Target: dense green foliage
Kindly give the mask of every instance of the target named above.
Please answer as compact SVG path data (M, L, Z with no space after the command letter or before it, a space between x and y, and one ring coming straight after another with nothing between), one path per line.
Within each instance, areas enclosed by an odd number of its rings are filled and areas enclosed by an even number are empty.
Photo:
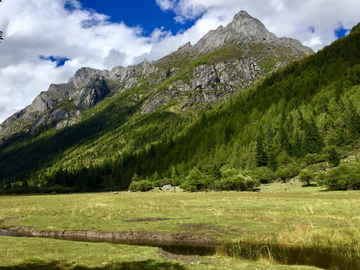
M1 149L0 184L6 192L49 190L53 189L69 191L128 189L135 172L140 180L133 185L134 190L148 190L149 183L155 185L174 181L190 191L205 189L225 189L242 190L251 189L258 184L280 179L284 182L298 174L308 185L318 172L330 170L330 174L320 174L319 180L333 188L358 188L360 180L353 175L353 165L339 165L341 154L351 151L360 141L360 34L358 24L348 36L303 59L293 62L268 76L257 84L235 95L220 105L185 115L175 114L165 106L148 115L138 114L143 101L132 102L131 97L137 96L148 88L145 84L110 100L106 100L88 112L88 117L78 124L60 131L49 130L32 139L23 134L7 148ZM222 52L201 57L188 65L188 69L208 61ZM349 182L339 178L340 174L349 175ZM163 85L176 80L171 76ZM178 73L177 79L186 74ZM330 165L337 168L330 169Z
M320 182L330 187L330 189L335 190L360 189L360 163L358 162L348 164L343 164L330 170L326 172L321 172L317 177Z

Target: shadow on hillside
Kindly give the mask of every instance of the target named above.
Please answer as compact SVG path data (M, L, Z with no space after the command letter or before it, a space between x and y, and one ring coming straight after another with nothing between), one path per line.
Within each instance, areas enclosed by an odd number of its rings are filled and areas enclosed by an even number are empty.
M185 270L185 267L177 263L165 262L157 262L153 260L145 260L147 261L133 262L125 262L112 264L108 264L104 266L98 267L89 267L78 265L74 265L61 263L57 261L47 262L40 261L36 262L25 263L14 266L0 266L0 270L22 270L26 269L49 270L65 270L63 269L72 270L133 270L151 270L160 269L180 270Z

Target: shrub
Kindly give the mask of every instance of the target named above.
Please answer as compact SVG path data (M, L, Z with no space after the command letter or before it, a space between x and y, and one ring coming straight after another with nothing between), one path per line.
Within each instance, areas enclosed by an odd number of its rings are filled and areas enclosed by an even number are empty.
M343 164L328 171L320 173L317 177L317 180L321 183L328 186L331 190L337 190L360 189L360 163L358 162L353 163Z
M291 178L296 176L299 174L300 170L300 169L297 165L291 164L287 165L289 166L283 167L283 166L278 169L275 173L275 178L280 179L284 182L285 182Z
M269 183L275 180L275 175L273 171L268 167L261 167L257 168L253 171L249 171L245 173L254 179L258 180L258 182L263 184L265 183Z
M305 183L309 186L311 181L314 179L314 174L311 170L307 169L305 169L301 171L299 175L299 179L300 181Z
M245 176L241 174L236 174L238 175L232 175L219 181L215 183L215 188L219 190L228 190L245 191L253 188L258 185L258 181L253 180L250 176Z
M204 174L196 167L194 167L189 173L185 181L181 186L184 190L194 192L205 188L209 188L212 184L212 180Z
M143 192L151 190L153 187L152 183L150 181L146 180L142 180L138 182L132 182L129 187L129 190L134 192L137 191L141 191Z
M133 191L133 192L137 191L139 183L137 182L132 182L129 187L128 190Z
M318 163L325 161L326 161L326 156L319 154L308 154L304 156L303 159L307 165L310 165Z
M143 181L138 182L138 185L137 190L141 191L145 192L143 191L148 191L152 189L153 187L152 183L146 180L141 180Z

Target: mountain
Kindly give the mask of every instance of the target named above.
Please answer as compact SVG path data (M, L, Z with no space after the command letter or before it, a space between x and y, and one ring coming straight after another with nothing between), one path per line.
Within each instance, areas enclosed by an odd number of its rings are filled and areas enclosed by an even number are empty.
M23 132L32 134L43 125L56 124L56 128L63 128L81 121L81 116L83 111L95 105L106 97L136 87L142 84L149 88L149 92L156 92L161 85L164 89L155 95L146 95L150 97L145 103L141 112L147 114L186 92L194 93L196 89L202 89L202 93L182 102L179 106L186 109L196 101L202 104L226 99L233 92L247 87L266 74L291 61L300 58L313 52L310 48L303 46L299 41L288 38L277 38L274 34L269 32L262 23L245 12L244 10L237 14L229 25L209 32L193 46L189 43L182 46L175 52L155 62L151 63L146 60L138 65L127 67L119 66L110 71L102 71L89 68L82 68L65 84L51 85L47 91L40 93L30 105L5 120L0 126L0 139L3 144L9 142L14 135ZM172 83L164 86L160 84L170 76Z
M303 178L304 170L315 180L326 183L333 188L356 188L360 186L356 177L351 176L354 167L358 166L357 154L360 137L360 34L358 25L345 37L316 53L291 39L277 38L258 21L241 11L228 26L219 28L207 34L196 45L184 44L175 52L155 62L146 61L136 66L114 68L111 72L82 68L65 84L50 86L49 90L40 94L31 105L2 123L2 145L0 149L0 188L3 192L88 191L123 189L145 189L166 183L181 184L186 190L215 189L247 190L261 183L279 179L286 181L293 177ZM337 175L346 175L345 180L339 183ZM341 158L342 163L331 163Z

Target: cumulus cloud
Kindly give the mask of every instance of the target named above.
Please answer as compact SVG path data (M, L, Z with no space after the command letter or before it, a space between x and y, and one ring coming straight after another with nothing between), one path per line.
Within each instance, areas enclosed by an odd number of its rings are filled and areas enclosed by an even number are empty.
M130 28L123 23L110 23L107 16L93 11L81 9L80 3L74 0L70 1L60 0L18 0L14 1L5 1L1 3L0 16L0 24L4 40L0 46L0 93L2 97L0 101L0 122L13 113L31 103L36 96L42 91L46 91L50 84L66 82L80 67L85 66L101 69L110 69L118 65L128 65L133 63L133 58L139 55L150 51L152 39L159 39L162 34L156 33L149 37L142 37L142 29L137 27ZM69 59L62 66L51 59Z
M146 58L150 60L157 60L189 41L194 44L211 29L216 29L220 24L227 25L238 11L244 10L264 23L268 29L279 37L285 36L299 39L304 44L311 47L316 51L336 39L334 30L338 29L340 24L345 29L351 29L359 20L357 11L360 10L360 2L353 0L334 1L322 0L306 0L302 1L284 0L178 0L158 0L154 1L162 10L174 12L174 22L182 24L190 20L194 21L193 27L174 34L159 26L150 35L145 35L140 27L129 27L122 23L111 23L108 16L89 10L82 9L79 0L17 0L15 1L3 1L0 5L0 28L3 32L4 41L0 44L0 123L7 117L29 104L42 91L46 91L50 83L65 83L78 69L84 66L109 70L118 65L125 66L141 62ZM69 59L62 65L52 59Z
M339 22L343 25L345 29L351 29L358 21L358 11L360 8L360 2L353 0L336 1L318 0L306 0L302 1L284 0L255 0L251 1L243 0L230 0L226 1L220 0L181 0L177 1L169 0L158 0L159 7L169 10L173 10L176 14L175 21L182 21L198 17L204 11L210 17L215 17L222 13L222 18L232 18L239 10L246 10L251 15L257 18L263 22L271 32L275 33L279 37L284 36L297 38L303 43L312 47L315 51L332 42L335 38L334 30L338 28ZM309 31L310 27L315 30L313 32Z

